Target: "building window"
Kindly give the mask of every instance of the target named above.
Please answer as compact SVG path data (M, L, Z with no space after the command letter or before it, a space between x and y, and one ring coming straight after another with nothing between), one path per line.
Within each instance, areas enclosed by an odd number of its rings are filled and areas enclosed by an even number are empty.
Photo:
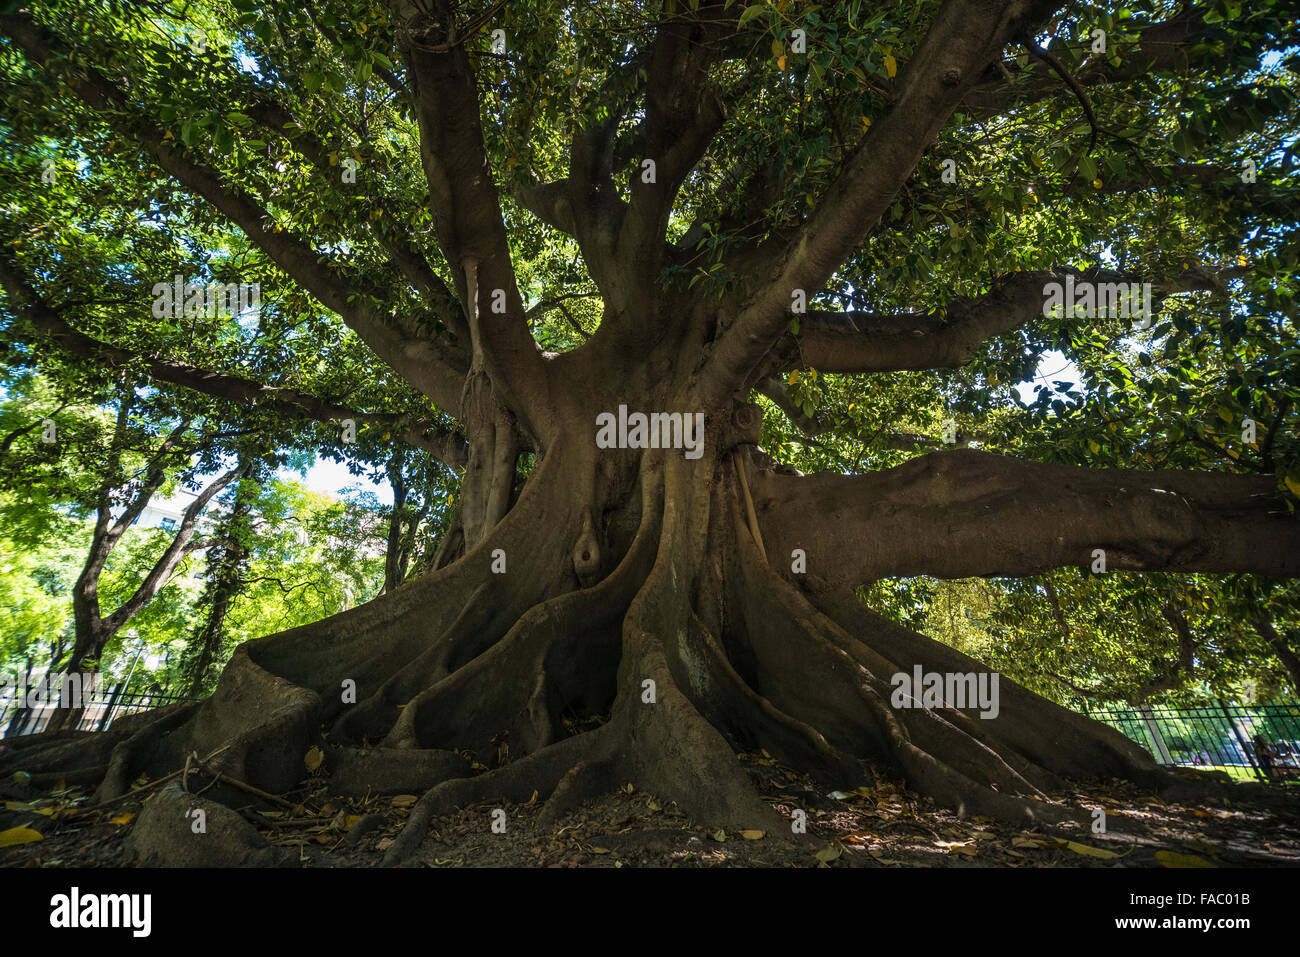
M165 531L171 532L176 530L177 526L176 520L168 517L160 520L159 527Z

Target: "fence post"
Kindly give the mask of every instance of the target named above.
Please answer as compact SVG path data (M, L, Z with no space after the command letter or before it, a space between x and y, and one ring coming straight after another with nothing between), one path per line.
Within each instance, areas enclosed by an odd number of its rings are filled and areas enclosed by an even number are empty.
M1219 705L1224 714L1229 726L1238 742L1239 746L1253 770L1256 776L1262 780L1267 781L1267 777L1259 766L1252 746L1248 747L1226 704L1222 699L1218 699Z
M104 712L99 721L95 730L102 730L110 724L123 693L126 683L119 681L114 686L107 700Z
M1143 725L1155 751L1154 756L1157 762L1163 765L1172 765L1176 763L1169 751L1162 732L1150 706L1143 704L1136 708L1139 718Z

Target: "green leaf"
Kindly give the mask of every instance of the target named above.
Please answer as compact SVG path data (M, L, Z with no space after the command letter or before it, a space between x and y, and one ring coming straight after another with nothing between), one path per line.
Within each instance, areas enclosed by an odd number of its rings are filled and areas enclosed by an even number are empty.
M764 13L767 8L761 3L751 3L741 14L737 22L738 29L745 26L748 23L755 19Z

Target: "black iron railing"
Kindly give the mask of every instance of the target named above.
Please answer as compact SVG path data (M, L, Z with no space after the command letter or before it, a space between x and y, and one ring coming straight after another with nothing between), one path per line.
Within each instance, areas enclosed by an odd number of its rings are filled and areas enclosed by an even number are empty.
M74 729L85 731L101 731L107 729L113 721L127 714L161 707L173 703L193 700L187 697L155 692L126 692L120 683L96 690L85 702ZM58 711L65 710L56 691L54 695L41 695L29 708L27 701L14 697L0 702L0 736L7 737L39 733L47 728Z
M1283 782L1300 779L1300 703L1249 706L1220 703L1192 708L1089 706L1082 709L1091 717L1109 724L1146 749L1159 764L1222 770L1239 779Z

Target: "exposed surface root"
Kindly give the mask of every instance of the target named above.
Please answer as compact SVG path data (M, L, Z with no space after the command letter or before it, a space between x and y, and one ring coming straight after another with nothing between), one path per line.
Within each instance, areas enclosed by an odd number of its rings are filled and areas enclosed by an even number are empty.
M346 796L364 796L368 794L390 794L419 793L447 780L472 774L470 765L463 756L453 751L431 749L401 750L386 748L357 749L344 748L331 758L330 792Z
M584 735L567 739L510 765L477 777L448 780L431 789L417 802L409 818L386 853L384 865L392 866L402 862L425 839L431 819L473 803L497 799L517 803L528 802L535 793L540 797L548 796L573 768L601 747L601 728Z

